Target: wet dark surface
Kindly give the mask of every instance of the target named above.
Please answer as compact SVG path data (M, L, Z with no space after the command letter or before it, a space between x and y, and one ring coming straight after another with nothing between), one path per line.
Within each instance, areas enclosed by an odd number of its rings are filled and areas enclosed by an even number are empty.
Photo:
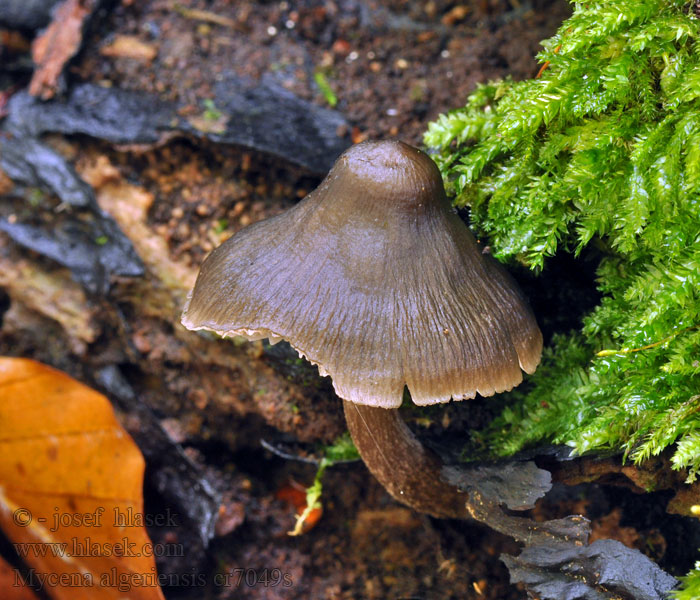
M299 98L274 82L264 80L259 83L233 76L217 81L214 87L213 108L194 119L180 118L175 102L161 101L156 95L89 84L79 85L71 89L66 100L39 101L25 92L16 94L9 103L6 124L10 129L33 138L45 133L82 134L117 144L155 144L177 135L189 134L195 137L206 137L217 144L230 144L266 153L287 162L303 167L316 174L325 174L339 154L350 144L347 121L340 113L317 106Z
M58 4L59 0L4 0L0 8L0 24L4 25L11 28L17 28L29 30L34 30L46 26L50 19L51 11L56 4Z
M585 600L610 600L622 597L638 600L662 600L676 586L677 581L662 571L650 560L642 554L627 547L615 540L597 540L589 546L577 546L565 543L526 547L518 557L502 557L510 571L512 581L523 583L535 594L544 600L560 600L570 598Z
M189 541L188 547L194 555L193 543L202 553L214 535L221 497L208 480L205 473L183 451L181 447L171 439L157 418L138 398L126 379L116 366L110 365L101 369L96 375L96 381L104 390L129 417L125 424L145 456L149 469L150 483L167 504L185 518L180 523L180 534L194 532L198 539Z
M545 495L551 488L551 475L548 471L538 468L533 461L516 462L511 460L490 465L481 465L462 467L446 467L446 478L452 483L464 491L476 490L485 497L490 499L498 504L503 504L512 510L526 510L534 507L536 501Z
M61 201L73 206L86 207L95 207L94 194L90 186L80 179L71 165L60 154L33 137L25 135L23 132L6 129L0 135L0 165L9 178L16 184L38 187L57 196Z

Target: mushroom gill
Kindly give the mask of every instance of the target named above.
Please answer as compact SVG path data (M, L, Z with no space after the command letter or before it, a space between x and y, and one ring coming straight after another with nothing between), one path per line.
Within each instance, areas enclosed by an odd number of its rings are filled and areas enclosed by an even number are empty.
M512 279L494 259L484 253L446 198L439 170L425 153L401 142L366 142L350 148L340 157L319 187L287 212L243 229L211 253L202 266L181 321L186 327L253 339L287 340L299 353L318 366L321 374L331 376L336 394L345 400L345 412L350 432L366 465L394 497L422 511L439 516L465 516L464 495L442 479L440 461L420 444L393 409L400 407L406 386L415 404L424 405L489 395L511 389L522 381L521 369L531 374L539 362L543 340L531 311Z
M521 369L532 373L539 362L542 341L535 320L514 283L495 260L483 254L473 237L447 201L438 169L426 154L401 142L367 142L346 150L318 188L287 212L247 227L213 251L203 264L183 317L183 324L190 329L208 329L223 335L241 335L251 339L284 338L325 375L330 375L337 395L354 403L394 409L400 405L406 385L415 404L423 405L489 395L511 389L522 380Z

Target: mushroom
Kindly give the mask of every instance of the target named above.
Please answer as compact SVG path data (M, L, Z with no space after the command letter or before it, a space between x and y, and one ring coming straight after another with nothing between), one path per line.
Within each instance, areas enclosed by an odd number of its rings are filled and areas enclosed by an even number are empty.
M246 227L213 251L203 263L181 321L188 329L213 331L224 336L243 336L251 340L269 338L271 343L284 339L323 374L331 377L336 394L343 399L347 426L365 464L393 497L417 510L441 517L466 517L466 495L444 479L440 460L420 443L397 413L406 386L415 405L426 405L489 395L511 389L522 381L522 370L532 374L539 362L543 340L532 313L512 279L492 257L484 253L447 200L438 168L424 152L398 141L359 143L342 154L320 186L287 212Z

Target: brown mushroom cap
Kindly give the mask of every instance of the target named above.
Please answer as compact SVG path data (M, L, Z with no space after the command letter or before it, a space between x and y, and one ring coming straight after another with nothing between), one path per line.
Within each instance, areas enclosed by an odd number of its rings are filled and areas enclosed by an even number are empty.
M401 142L366 142L350 148L341 156L320 186L289 211L245 228L214 250L203 264L181 322L187 327L256 339L268 337L273 341L283 338L333 380L336 392L343 399L371 406L394 408L401 405L404 386L408 386L413 402L423 405L488 395L510 389L522 381L521 369L533 373L541 357L542 337L527 303L509 276L492 257L483 254L473 236L447 201L438 168L426 154Z

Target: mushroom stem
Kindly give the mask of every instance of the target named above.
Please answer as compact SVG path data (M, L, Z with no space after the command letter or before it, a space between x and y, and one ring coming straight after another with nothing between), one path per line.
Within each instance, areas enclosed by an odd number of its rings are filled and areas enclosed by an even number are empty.
M402 419L398 410L362 405L343 400L347 425L353 440L366 466L373 475L394 498L416 510L441 518L469 518L466 505L469 497L442 477L442 461L432 452L421 444Z

